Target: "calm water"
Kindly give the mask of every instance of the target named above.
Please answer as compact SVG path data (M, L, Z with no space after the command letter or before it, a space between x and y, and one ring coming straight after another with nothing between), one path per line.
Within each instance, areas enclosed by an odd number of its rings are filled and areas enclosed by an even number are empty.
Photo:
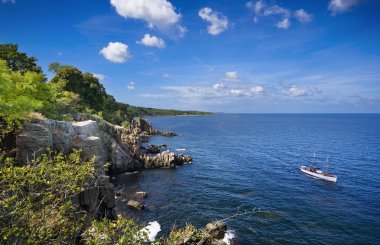
M180 136L171 138L156 137L151 140L152 144L166 143L171 150L183 148L194 157L194 163L172 170L147 170L134 174L124 174L116 176L115 183L120 186L125 184L125 190L129 193L139 190L147 191L150 195L144 201L148 209L137 213L141 221L158 220L165 233L175 224L182 225L189 221L200 227L211 221L228 217L237 212L239 206L241 210L250 210L257 208L268 212L227 220L228 227L236 232L240 244L380 244L380 115L301 115L221 114L208 117L170 117L149 119L155 128L177 132ZM315 150L319 166L323 167L323 163L329 156L331 172L337 173L338 181L335 185L303 175L299 169L300 165L310 160ZM135 215L134 211L126 209L130 215Z

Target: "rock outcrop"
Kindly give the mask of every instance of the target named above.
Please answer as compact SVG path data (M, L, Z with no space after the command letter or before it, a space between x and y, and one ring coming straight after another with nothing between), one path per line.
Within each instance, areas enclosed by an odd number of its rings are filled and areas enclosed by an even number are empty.
M178 155L173 153L168 150L153 156L145 155L142 157L145 169L146 168L173 168L177 166L178 165L182 165L185 163L189 163L192 161L192 157L188 155Z
M141 202L133 200L129 200L127 204L127 206L132 208L140 210L144 209L144 205Z
M79 198L79 202L83 208L89 211L96 210L95 207L99 207L97 215L102 216L112 214L112 210L115 206L115 193L113 185L109 181L109 176L105 176L105 169L106 163L110 163L109 173L132 171L143 168L172 168L192 160L190 156L182 155L177 155L168 151L160 152L160 146L151 146L151 153L159 153L151 157L147 155L141 144L146 141L152 136L161 134L161 132L152 128L151 124L147 121L141 118L134 119L129 128L117 126L109 123L100 118L92 116L86 116L79 114L76 116L77 122L68 122L52 120L43 120L38 123L28 123L23 126L21 132L16 137L16 144L17 148L16 159L19 165L31 163L38 156L50 150L68 153L74 149L81 149L83 160L95 160L95 170L99 178L92 188L80 194ZM175 135L166 132L167 135Z

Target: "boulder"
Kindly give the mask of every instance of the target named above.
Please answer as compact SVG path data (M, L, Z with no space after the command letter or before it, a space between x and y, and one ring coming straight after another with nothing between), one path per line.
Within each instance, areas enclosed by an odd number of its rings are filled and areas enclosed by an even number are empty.
M155 145L148 145L146 149L146 153L149 154L157 154L161 152L160 147Z
M72 123L73 126L76 134L79 135L93 136L97 136L99 133L99 128L96 122L92 120L88 120L86 121L76 122Z
M107 157L107 153L104 148L103 142L100 138L96 136L78 135L72 140L72 144L73 148L81 149L82 151L82 157L86 160L90 160L95 159L96 163L100 165L104 165L106 161Z
M181 165L192 161L192 157L187 155L177 155L168 150L163 152L162 152L154 156L150 156L146 155L143 156L144 167L147 168L173 168L177 166L177 165Z
M139 191L141 192L136 192L135 195L137 198L146 198L147 196L147 192L145 192Z
M140 210L144 209L144 206L141 202L133 200L129 200L127 204L127 206L132 207L130 208L134 208Z
M173 132L161 132L160 135L163 136L168 137L177 136L177 134Z
M217 222L210 223L206 225L205 230L212 238L217 239L223 239L227 230L227 225L224 223L219 221L215 221Z
M30 162L37 157L46 151L47 148L52 148L53 142L52 134L48 128L43 125L30 123L32 124L24 124L21 133L16 136L16 147L17 145L16 161L20 164L25 164Z
M140 133L145 132L149 135L155 135L159 134L159 131L154 129L153 128L149 122L140 117L138 117L133 120L131 124L132 133L137 134L142 134Z
M41 123L45 126L50 130L52 134L53 144L53 149L56 151L67 153L72 149L72 144L71 142L75 132L72 123L70 122L51 120L46 120Z

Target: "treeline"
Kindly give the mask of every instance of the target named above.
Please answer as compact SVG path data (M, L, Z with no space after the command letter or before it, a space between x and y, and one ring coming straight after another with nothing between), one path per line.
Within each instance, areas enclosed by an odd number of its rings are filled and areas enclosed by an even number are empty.
M112 95L107 94L104 87L92 73L84 72L75 67L67 65L62 65L56 62L50 64L49 71L54 72L55 76L48 82L40 66L38 66L36 57L30 57L25 53L19 51L17 45L13 44L0 44L0 133L2 134L11 130L32 111L41 113L45 117L61 120L72 120L73 113L79 112L97 115L114 124L121 125L127 125L135 116L155 116L178 115L205 115L210 114L206 112L170 110L139 107L117 102Z

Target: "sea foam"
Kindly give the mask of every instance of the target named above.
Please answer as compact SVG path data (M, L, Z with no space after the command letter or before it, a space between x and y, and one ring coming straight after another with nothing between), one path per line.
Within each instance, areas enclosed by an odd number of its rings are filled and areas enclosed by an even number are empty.
M159 223L156 221L152 221L154 222L149 222L147 226L140 230L140 232L143 232L147 234L148 238L149 241L152 242L156 239L155 238L160 231L161 231L161 227Z
M232 241L235 236L235 235L233 230L227 230L227 232L226 232L224 237L222 241L226 243L227 245L231 245L232 243Z

